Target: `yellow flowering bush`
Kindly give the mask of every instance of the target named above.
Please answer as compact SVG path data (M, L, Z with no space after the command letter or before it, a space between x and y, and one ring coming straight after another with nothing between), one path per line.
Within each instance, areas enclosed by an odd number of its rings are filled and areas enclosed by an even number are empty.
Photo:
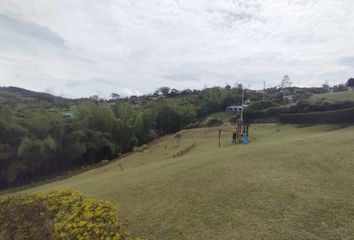
M73 190L67 190L65 191L53 191L48 193L26 194L17 194L0 199L0 239L18 239L31 240L33 239L40 240L44 239L57 240L126 240L130 239L128 235L123 228L117 217L117 209L112 202L86 198L77 191Z

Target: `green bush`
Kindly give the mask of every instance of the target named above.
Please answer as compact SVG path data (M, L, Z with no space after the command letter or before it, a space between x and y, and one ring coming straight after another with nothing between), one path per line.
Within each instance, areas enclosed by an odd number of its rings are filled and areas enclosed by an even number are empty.
M314 112L310 113L288 114L281 115L280 118L280 122L285 123L308 124L335 124L350 123L354 123L354 108L350 108L352 109L347 109L334 111Z
M17 194L0 199L0 239L43 240L47 239L52 240L92 240L100 239L105 240L126 240L130 239L117 218L117 210L113 203L106 201L85 198L79 192L71 190L65 191L55 191L47 193L29 194Z

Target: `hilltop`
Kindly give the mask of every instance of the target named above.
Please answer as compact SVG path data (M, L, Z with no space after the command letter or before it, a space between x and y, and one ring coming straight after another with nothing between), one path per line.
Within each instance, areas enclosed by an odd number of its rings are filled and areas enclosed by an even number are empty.
M47 93L37 92L16 87L0 87L0 104L4 106L21 107L35 106L40 107L44 107L61 106L67 104L72 104L74 100L65 98L52 95Z

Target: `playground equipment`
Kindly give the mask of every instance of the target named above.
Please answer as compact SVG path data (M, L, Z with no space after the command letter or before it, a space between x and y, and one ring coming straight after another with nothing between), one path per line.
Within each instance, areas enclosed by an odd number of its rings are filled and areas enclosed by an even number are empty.
M223 132L231 132L233 133L233 143L240 144L248 144L249 135L249 131L250 125L247 123L240 123L239 122L233 131L231 130L220 129L219 132L219 147L221 147L221 143L222 135Z
M242 124L238 124L237 127L236 142L242 143L244 144L248 144L249 128L250 125L245 123L240 123Z

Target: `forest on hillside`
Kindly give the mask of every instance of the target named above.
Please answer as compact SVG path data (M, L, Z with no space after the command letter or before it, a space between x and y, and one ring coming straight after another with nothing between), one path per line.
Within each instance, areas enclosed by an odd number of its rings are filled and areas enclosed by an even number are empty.
M17 89L1 89L0 94L1 103L0 108L0 188L28 183L54 175L72 168L88 165L115 158L123 154L131 151L163 135L173 133L185 128L200 126L198 123L209 114L224 111L227 106L234 104L241 104L242 94L249 103L245 116L246 120L251 121L258 117L270 119L279 113L279 108L283 112L309 110L309 105L301 102L313 93L322 93L324 88L299 89L293 88L287 90L297 92L293 100L299 103L291 107L281 107L289 103L280 89L276 88L260 91L245 89L240 85L233 88L228 85L224 87L215 87L202 90L189 90L179 91L165 87L161 88L153 94L139 97L120 98L116 96L112 99L107 101L97 98L75 100L54 97L50 95L24 91Z

